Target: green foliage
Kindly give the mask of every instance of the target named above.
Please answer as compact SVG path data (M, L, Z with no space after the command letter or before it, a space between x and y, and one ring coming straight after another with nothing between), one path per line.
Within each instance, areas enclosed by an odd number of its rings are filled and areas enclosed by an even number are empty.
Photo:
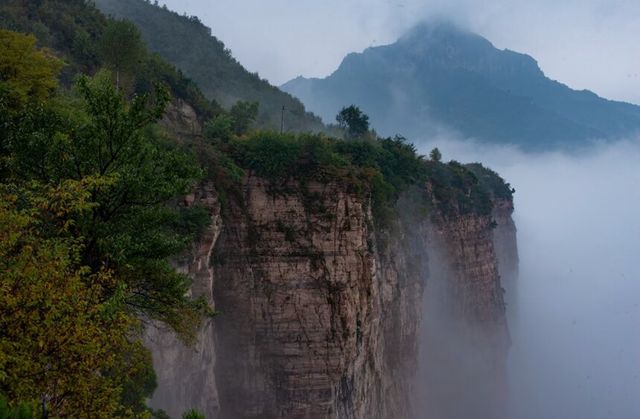
M45 403L48 413L54 417L76 416L81 413L86 417L112 417L133 414L134 410L121 404L122 386L139 376L141 367L149 369L149 354L137 340L131 340L139 331L137 319L123 312L110 312L107 291L117 283L112 273L104 268L95 273L80 264L81 240L63 234L72 226L68 223L61 225L58 234L52 235L43 225L49 223L52 216L64 219L78 213L90 211L89 197L82 183L69 181L59 187L44 187L38 192L4 185L0 191L0 391L13 405ZM138 392L133 402L143 406L148 392Z
M106 23L106 18L94 8L88 6L85 0L41 0L35 1L13 0L5 0L0 3L0 26L15 31L26 33L35 33L40 46L47 46L65 59L67 65L62 73L64 84L70 83L77 72L93 72L98 67L97 48L97 41Z
M488 168L485 168L481 163L471 163L464 166L475 174L482 186L493 196L500 199L512 199L515 191L509 183L505 182L503 178L494 171Z
M123 417L147 415L145 400L156 385L149 354L141 345L137 318L142 317L165 321L187 340L191 339L202 315L208 312L203 302L186 298L190 280L173 269L167 259L186 248L206 222L202 209L189 210L172 204L177 197L187 192L202 174L190 157L173 149L150 126L161 117L169 95L158 85L153 95L136 95L129 101L113 85L109 73L100 73L94 78L80 77L74 94L29 104L10 117L3 134L1 185L0 234L0 389L12 404L44 400L54 416L76 416L80 411L92 417Z
M335 152L335 140L319 135L303 134L299 135L289 134L279 134L272 132L257 132L245 138L235 139L232 144L233 148L231 153L240 166L254 171L258 175L272 180L293 178L298 179L327 179L339 174L341 170L347 168L347 161Z
M253 171L257 175L278 182L296 180L302 183L311 180L342 182L357 193L370 193L374 217L379 227L386 228L398 216L395 206L401 196L412 190L416 194L416 187L429 189L434 202L413 198L424 209L420 212L425 215L433 204L444 217L472 213L489 214L492 209L490 184L480 181L478 176L470 169L454 161L446 164L433 160L426 160L416 153L416 148L402 137L382 138L375 140L341 140L318 135L306 135L278 134L271 132L260 132L247 137L232 140L228 152L240 167ZM490 179L497 181L491 174Z
M182 415L182 419L205 419L205 416L201 413L195 409L190 409Z
M206 123L204 127L203 133L206 138L213 140L217 140L228 141L234 134L234 120L232 116L225 113L221 113Z
M13 154L10 166L18 179L30 178L45 183L57 184L67 179L97 179L89 189L94 206L90 212L74 219L75 233L87 240L82 253L84 262L94 270L106 265L127 283L129 294L125 301L132 310L166 322L188 336L201 305L184 299L189 283L186 277L175 272L166 259L184 249L194 237L175 230L185 212L170 208L166 203L175 197L187 192L201 173L186 155L170 150L158 138L149 138L143 128L159 119L167 100L166 92L158 87L153 104L146 95L136 96L129 104L111 83L108 74L101 74L94 79L80 78L77 91L80 108L72 107L72 113L60 115L57 110L39 109L24 119L20 137L11 142Z
M355 105L351 105L348 107L343 107L337 115L336 120L340 128L345 131L348 138L361 138L369 131L369 117L365 114Z
M248 132L250 127L255 121L258 114L259 105L258 102L249 102L239 101L232 106L229 115L233 122L233 130L236 136L242 135Z
M428 161L426 163L428 180L434 199L440 213L444 218L473 213L481 215L489 215L492 209L491 194L479 181L477 176L470 170L463 165L455 161L444 164L440 162Z
M52 56L50 52L36 48L36 41L35 36L19 34L15 32L0 29L0 99L5 105L5 111L15 111L23 108L29 102L33 101L40 102L46 99L57 86L57 75L62 66L62 62Z
M100 56L104 64L113 69L116 75L116 85L120 86L120 77L135 70L139 65L145 52L139 31L132 23L122 20L114 20L109 21L100 38L99 49Z
M435 162L440 162L442 158L442 155L439 149L437 147L433 149L432 149L429 155L430 159Z
M0 419L35 419L36 415L32 412L35 410L33 404L23 403L15 407L9 407L6 400L4 396L0 394Z
M221 110L217 103L207 100L197 86L173 66L156 55L148 53L136 33L129 23L108 19L89 2L82 0L46 0L26 2L22 0L7 0L0 3L0 26L22 32L35 33L39 44L48 47L59 56L64 58L66 64L61 75L62 84L67 87L72 86L78 73L93 74L102 66L108 65L114 69L114 60L125 66L125 83L127 88L133 87L134 93L141 94L151 91L154 82L162 82L166 84L174 98L184 100L192 105L202 118L211 118ZM124 31L133 33L135 43L127 39L119 39L117 27L122 27ZM127 48L126 54L121 56L119 50L107 47L121 41ZM132 68L135 68L135 75L129 74ZM111 33L104 35L108 28Z

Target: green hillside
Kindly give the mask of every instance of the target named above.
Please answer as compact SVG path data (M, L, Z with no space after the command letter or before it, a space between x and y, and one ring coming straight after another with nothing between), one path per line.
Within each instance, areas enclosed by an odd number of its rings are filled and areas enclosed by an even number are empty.
M143 0L97 0L96 5L105 13L120 18L125 18L135 23L141 32L150 49L176 66L197 83L207 97L217 101L227 108L239 101L254 101L261 104L257 122L260 127L280 130L282 106L285 106L285 131L299 132L304 131L322 131L324 128L319 118L307 112L299 100L271 85L256 74L248 72L232 55L222 42L212 35L211 29L203 25L197 17L182 16L165 8L157 6Z

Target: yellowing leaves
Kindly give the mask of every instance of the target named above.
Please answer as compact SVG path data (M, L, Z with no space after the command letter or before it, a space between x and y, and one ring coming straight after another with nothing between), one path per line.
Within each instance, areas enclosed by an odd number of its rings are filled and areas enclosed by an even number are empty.
M36 41L34 36L21 34L14 32L0 29L0 93L8 96L16 104L23 105L31 99L40 101L48 97L57 86L56 76L62 67L62 61L55 58L48 51L35 48Z
M11 400L26 402L46 400L52 417L119 417L125 413L120 404L121 384L124 378L138 373L140 362L148 356L140 344L130 339L138 329L138 321L121 312L108 315L104 293L107 288L117 286L109 272L87 275L85 270L74 263L77 258L74 242L70 239L42 237L37 230L39 212L19 209L16 195L0 195L0 332L0 390ZM61 187L51 190L51 202L65 195L63 209L83 207L82 200L73 205L69 197L77 196L72 184L70 190L63 191Z

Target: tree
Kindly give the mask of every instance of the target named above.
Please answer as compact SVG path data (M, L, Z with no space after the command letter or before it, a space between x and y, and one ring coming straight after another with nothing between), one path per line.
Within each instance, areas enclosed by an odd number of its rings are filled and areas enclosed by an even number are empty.
M125 20L113 20L107 25L100 41L100 54L106 65L110 67L115 72L116 78L116 87L120 86L121 75L134 71L144 55L145 49L141 36L135 25Z
M233 130L236 135L242 135L248 132L249 129L255 120L258 114L259 104L256 102L238 101L231 107L229 114L233 121Z
M190 281L188 277L175 271L167 260L191 244L194 236L208 221L205 211L197 207L190 209L168 204L175 198L187 193L202 173L189 156L170 149L156 137L151 125L161 117L168 98L165 89L157 88L154 101L147 95L138 95L129 103L111 82L109 74L100 73L94 79L80 78L77 89L77 98L68 103L60 99L54 106L38 107L26 113L9 137L10 154L8 169L14 182L56 185L69 180L85 182L91 197L91 211L75 214L73 219L53 220L60 223L70 223L74 226L68 233L83 238L81 261L95 273L106 267L113 272L125 293L121 296L130 312L167 323L186 339L191 339L201 317L207 310L202 300L192 300L187 297Z
M169 98L166 90L158 85L152 93L136 95L129 101L112 82L112 74L103 71L92 78L80 77L74 92L53 95L59 61L34 46L33 38L9 33L4 35L0 89L1 147L0 194L0 395L5 395L11 409L22 404L45 406L53 417L128 417L146 414L145 399L156 385L149 352L141 345L139 318L159 320L171 325L186 340L192 339L202 315L209 312L202 301L188 298L189 278L174 271L168 260L186 248L208 220L204 209L177 206L178 198L189 190L202 173L190 157L167 145L155 124L161 117Z
M442 157L441 153L437 147L433 149L432 149L429 155L430 159L435 162L440 162L442 158Z
M0 29L0 101L4 102L3 112L14 112L21 109L30 101L42 101L49 97L58 85L56 77L62 66L62 61L54 57L49 51L36 48L36 40L34 36L21 34L6 30Z
M206 123L203 131L205 136L209 139L213 140L217 139L225 141L228 141L234 133L234 119L229 115L225 113L221 113Z
M39 106L52 95L58 85L56 77L62 66L62 62L46 50L36 48L36 41L33 36L0 29L0 179L5 176L10 133L18 130L17 123L19 116L28 106Z
M71 237L43 234L43 226L53 213L60 217L90 210L89 197L82 183L68 182L58 187L43 187L38 193L4 186L0 193L0 394L4 394L14 407L23 404L43 406L52 417L118 417L125 415L128 409L121 404L122 385L140 375L140 369L150 365L149 354L138 341L130 339L139 332L138 319L118 309L119 302L104 294L118 284L110 271L104 270L94 273L79 264L80 241ZM145 394L136 401L143 404Z
M355 105L352 105L348 107L343 107L336 117L336 120L341 128L344 130L349 138L360 138L369 131L369 117L365 114Z

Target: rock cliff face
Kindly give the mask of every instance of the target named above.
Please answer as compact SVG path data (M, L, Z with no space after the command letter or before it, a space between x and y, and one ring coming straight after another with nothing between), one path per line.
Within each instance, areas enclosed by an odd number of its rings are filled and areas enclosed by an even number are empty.
M223 418L386 418L406 403L388 396L406 394L402 380L394 380L390 375L406 373L404 357L399 357L395 366L388 365L391 358L387 352L401 350L407 337L415 332L416 314L403 316L400 310L415 310L415 303L403 307L399 302L406 287L411 288L410 295L420 295L420 285L417 276L409 284L399 284L398 275L386 279L381 271L370 223L371 217L362 200L339 185L310 183L304 189L293 182L276 192L268 182L250 176L245 187L243 202L233 204L215 253L214 264L217 275L214 293L218 307L223 313L217 321L218 378ZM412 325L401 324L405 317Z
M249 174L239 195L229 198L222 215L213 185L205 185L190 199L209 208L214 222L196 246L195 254L178 265L194 277L193 292L207 297L221 314L203 326L197 347L188 349L162 330L150 330L148 341L154 355L159 387L151 404L177 418L187 408L196 407L204 411L208 418L422 418L427 413L442 412L436 396L454 391L450 384L461 383L470 370L480 379L500 381L508 343L503 296L495 253L493 219L489 216L433 214L411 222L401 217L392 228L376 232L367 200L337 183L317 183L276 185ZM486 386L473 389L483 408L504 395L499 384L487 393ZM477 372L464 365L463 352L473 352L480 367ZM441 343L460 344L463 350L451 356ZM451 367L451 373L424 363L441 362Z
M496 199L494 206L493 215L496 225L494 232L494 239L495 251L498 262L499 269L502 284L506 291L506 298L508 302L508 306L515 306L517 303L517 288L518 264L519 260L516 234L517 230L512 215L514 210L513 201L506 199Z
M509 343L509 337L505 314L504 290L502 289L493 239L495 225L492 216L467 215L439 217L434 224L429 247L431 274L427 281L423 307L419 381L420 408L424 417L448 417L457 418L468 417L492 419L504 417L506 406L506 388L505 365Z
M152 350L154 366L157 376L158 385L150 404L164 410L172 417L179 418L183 412L189 408L196 408L211 415L218 411L218 398L214 375L215 363L215 349L213 331L214 323L212 319L207 319L203 323L197 335L197 343L193 346L187 346L176 337L173 332L160 325L153 325L148 328L145 339L147 346ZM189 274L193 280L191 291L195 297L203 296L211 306L215 307L213 296L214 271L210 263L211 254L216 243L222 227L221 208L214 186L210 181L199 186L195 192L185 198L185 205L198 204L207 209L211 218L211 223L194 245L190 253L175 262L177 271Z

